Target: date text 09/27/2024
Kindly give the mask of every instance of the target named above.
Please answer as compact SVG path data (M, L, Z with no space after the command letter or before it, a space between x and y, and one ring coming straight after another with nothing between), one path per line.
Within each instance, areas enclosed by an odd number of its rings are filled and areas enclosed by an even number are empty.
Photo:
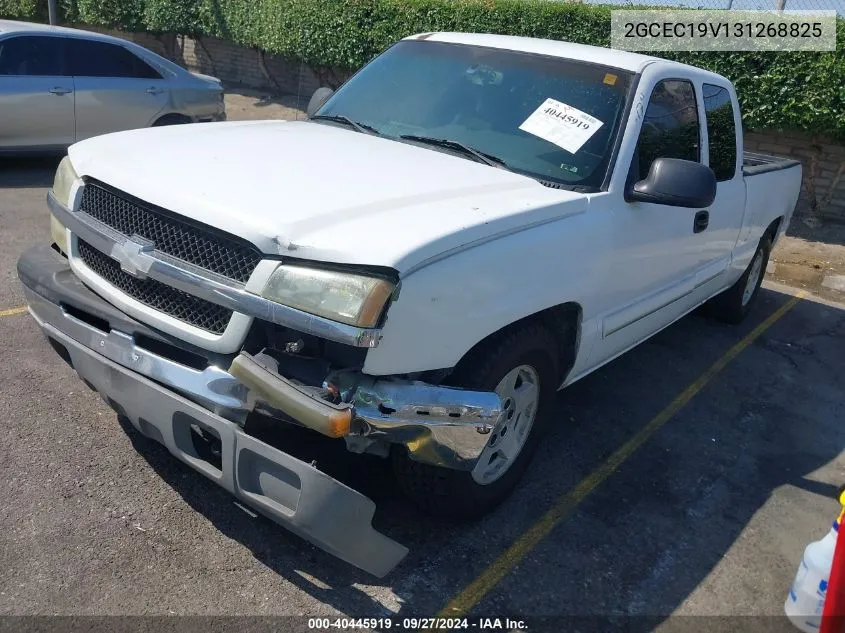
M425 631L430 630L442 631L455 630L477 630L481 631L494 630L510 631L517 630L527 630L527 626L524 620L505 618L439 618L435 617L425 618L400 618L384 617L380 618L308 618L308 630L321 630L388 629Z

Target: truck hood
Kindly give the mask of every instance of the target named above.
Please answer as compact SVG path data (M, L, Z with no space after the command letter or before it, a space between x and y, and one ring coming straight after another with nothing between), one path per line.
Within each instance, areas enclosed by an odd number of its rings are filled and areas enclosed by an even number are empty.
M588 199L582 194L545 187L533 179L442 152L361 133L334 125L309 122L264 121L189 125L137 130L100 136L72 145L68 153L78 175L93 177L145 201L247 239L264 253L330 262L391 267L403 274L432 260L472 244L585 210Z

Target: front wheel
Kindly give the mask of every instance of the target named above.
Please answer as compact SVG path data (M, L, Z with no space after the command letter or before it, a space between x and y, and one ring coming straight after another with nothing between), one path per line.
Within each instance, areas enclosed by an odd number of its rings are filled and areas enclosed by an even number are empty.
M404 447L395 447L392 458L393 467L400 487L420 508L431 514L457 520L466 520L476 518L490 511L507 497L518 483L536 450L541 435L547 425L558 383L558 373L555 353L556 341L549 331L537 324L528 324L508 333L493 337L473 350L459 365L450 380L451 385L470 389L495 391L500 397L504 414L489 436L488 441L473 471L461 471L437 467L412 460Z
M746 317L759 291L768 262L772 246L771 240L767 234L762 238L754 255L749 265L743 274L734 285L710 300L708 307L709 313L715 318L728 323L738 324Z

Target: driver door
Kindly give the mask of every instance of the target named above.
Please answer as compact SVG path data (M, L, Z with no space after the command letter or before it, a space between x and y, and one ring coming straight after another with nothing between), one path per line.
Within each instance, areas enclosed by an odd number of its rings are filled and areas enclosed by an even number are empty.
M690 308L700 256L699 249L693 239L696 215L700 210L652 203L624 201L615 196L611 221L613 247L602 294L606 297L606 310L601 321L599 339L592 352L591 365L598 365L614 357L674 321ZM685 79L666 78L657 80L650 92L638 132L637 142L628 166L627 188L646 177L653 161L658 158L674 158L701 162L701 123L700 108L693 83Z

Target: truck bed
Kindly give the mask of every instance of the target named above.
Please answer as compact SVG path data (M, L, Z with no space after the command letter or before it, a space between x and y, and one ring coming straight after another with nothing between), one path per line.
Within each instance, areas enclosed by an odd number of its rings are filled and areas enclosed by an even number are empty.
M774 171L790 168L800 164L800 162L794 159L750 152L744 152L743 157L743 176L752 176Z
M801 188L802 176L801 162L792 159L747 152L743 156L743 175L746 191L746 214L743 222L744 230L752 229L757 234L761 234L770 224L773 218L783 218L778 227L781 232L786 230L793 214Z

